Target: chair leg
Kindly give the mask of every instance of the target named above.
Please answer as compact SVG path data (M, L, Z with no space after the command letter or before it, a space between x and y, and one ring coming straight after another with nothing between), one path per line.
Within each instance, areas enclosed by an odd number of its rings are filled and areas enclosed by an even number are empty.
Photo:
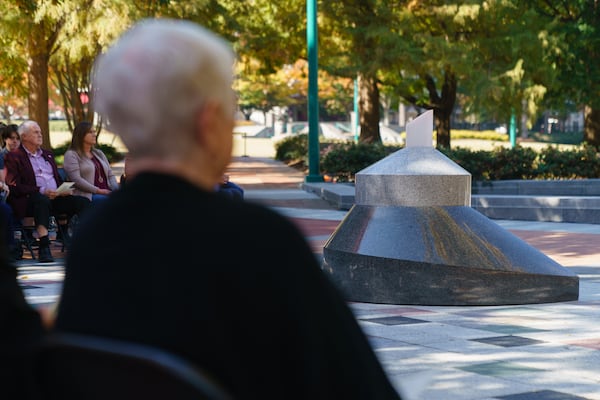
M61 215L57 217L57 228L59 232L62 239L62 246L61 251L63 252L69 249L71 242L72 237L71 232L69 227L70 221L67 215ZM71 219L76 218L74 215Z
M68 231L68 224L63 224L62 221L58 223L58 230L60 233L62 239L62 243L61 252L63 252L70 247L70 237Z
M26 250L30 253L32 259L36 259L35 254L33 248L33 242L30 237L29 234L32 230L28 228L30 227L24 227L22 226L14 229L20 233L19 245L24 246Z

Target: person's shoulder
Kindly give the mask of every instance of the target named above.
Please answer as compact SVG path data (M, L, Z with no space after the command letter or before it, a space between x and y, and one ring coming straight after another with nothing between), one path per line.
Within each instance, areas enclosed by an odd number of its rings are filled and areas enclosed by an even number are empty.
M103 151L99 148L97 147L93 147L91 151L95 154L104 158L106 158L106 156Z
M6 157L10 156L12 157L16 157L20 155L25 153L21 146L18 147L18 148L13 151L11 151L6 148L3 149L4 153Z
M67 149L64 154L64 158L69 159L79 159L80 157L78 153L75 150L71 149Z
M16 150L12 151L7 151L4 155L4 159L7 160L16 160L27 156L26 155L25 150L20 147L19 146Z

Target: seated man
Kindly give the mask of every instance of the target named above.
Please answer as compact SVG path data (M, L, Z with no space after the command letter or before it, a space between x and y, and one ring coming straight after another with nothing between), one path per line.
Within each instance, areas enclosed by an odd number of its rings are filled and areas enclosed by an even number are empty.
M226 41L190 21L161 19L141 21L98 59L95 70L96 106L131 153L127 183L105 201L85 213L66 259L65 279L55 327L61 331L85 333L141 342L167 349L204 369L237 399L395 399L399 398L346 302L321 269L308 243L291 221L271 209L253 203L225 198L214 191L231 160L235 105L232 83L235 56ZM177 234L163 235L165 227Z
M76 214L80 214L90 202L87 198L79 196L73 196L71 191L58 193L57 188L62 182L52 152L41 148L42 142L41 127L34 121L25 121L18 128L21 141L21 146L16 150L9 152L5 155L5 165L7 170L6 181L10 188L10 194L8 201L12 208L16 219L20 220L26 216L33 216L39 239L39 262L54 262L49 246L48 228L51 214L66 214L69 218Z

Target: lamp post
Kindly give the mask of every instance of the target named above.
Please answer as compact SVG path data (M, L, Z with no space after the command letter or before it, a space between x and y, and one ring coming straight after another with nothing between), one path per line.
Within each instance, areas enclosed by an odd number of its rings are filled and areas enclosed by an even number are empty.
M318 64L317 59L318 55L317 48L317 9L316 0L307 0L307 35L308 57L308 123L309 127L308 140L308 174L305 178L306 182L321 182L324 178L320 175L319 168L319 127L318 104Z
M516 145L516 118L514 108L511 112L511 114L509 126L509 135L511 148L514 148Z
M358 92L358 79L357 77L354 81L354 96L353 100L354 112L354 119L352 128L354 133L354 137L355 143L358 143L359 135L359 106L358 101L359 97Z
M246 143L247 137L247 133L245 132L243 132L242 135L244 145L244 149L242 157L248 157Z

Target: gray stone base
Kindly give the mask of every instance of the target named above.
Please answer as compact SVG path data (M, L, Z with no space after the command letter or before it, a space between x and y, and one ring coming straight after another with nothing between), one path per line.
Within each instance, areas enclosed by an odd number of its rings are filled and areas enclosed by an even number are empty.
M440 207L407 207L354 205L325 246L323 268L350 301L397 304L440 305L493 305L556 302L577 300L579 293L579 277L489 219L467 206Z
M600 197L578 195L573 185L562 181L547 181L542 194L535 194L523 195L524 189L517 190L516 184L500 184L505 181L498 181L492 185L494 191L477 189L471 197L471 206L487 217L494 219L577 223L600 224ZM302 189L318 195L340 210L349 210L355 203L355 189L353 185L342 183L302 183ZM584 186L588 192L593 192L594 188L600 188L600 180L596 179ZM527 181L532 183L528 186L529 192L540 187L537 182ZM556 190L556 194L552 194L552 190Z

